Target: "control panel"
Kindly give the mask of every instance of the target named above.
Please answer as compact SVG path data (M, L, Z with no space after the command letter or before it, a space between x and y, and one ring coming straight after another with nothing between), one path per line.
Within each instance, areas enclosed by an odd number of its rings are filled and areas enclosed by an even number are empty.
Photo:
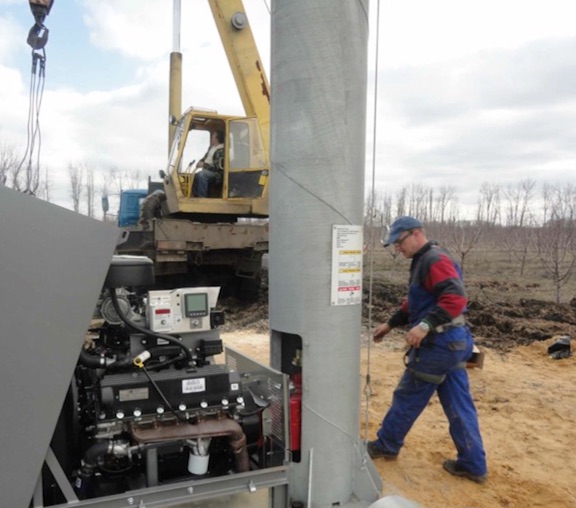
M180 288L172 290L164 290L150 291L148 295L147 310L147 317L151 331L163 333L181 333L207 331L211 329L210 318L210 311L216 306L220 290L220 287L202 287L198 288Z

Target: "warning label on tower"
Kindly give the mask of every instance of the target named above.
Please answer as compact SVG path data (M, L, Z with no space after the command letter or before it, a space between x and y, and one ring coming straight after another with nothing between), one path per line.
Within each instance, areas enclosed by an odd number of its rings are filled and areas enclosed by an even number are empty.
M333 225L332 240L332 262L331 285L331 305L347 305L360 304L362 300L362 268L363 246L363 231L362 226L344 225Z

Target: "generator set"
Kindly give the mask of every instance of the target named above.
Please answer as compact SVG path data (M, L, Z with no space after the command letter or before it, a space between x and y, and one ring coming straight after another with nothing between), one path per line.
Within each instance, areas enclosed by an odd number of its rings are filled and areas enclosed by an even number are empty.
M214 491L205 495L212 496L220 489L213 479L241 475L250 476L251 472L287 466L289 389L286 376L271 370L228 348L223 362L219 361L224 348L218 329L224 322L223 312L216 309L219 292L217 287L195 287L148 291L141 289L153 283L153 263L148 257L114 256L90 328L87 333L51 443L52 465L47 459L41 475L41 499L36 506L65 506L67 502L80 503L134 492L141 493L140 505L145 506L147 489L209 481Z

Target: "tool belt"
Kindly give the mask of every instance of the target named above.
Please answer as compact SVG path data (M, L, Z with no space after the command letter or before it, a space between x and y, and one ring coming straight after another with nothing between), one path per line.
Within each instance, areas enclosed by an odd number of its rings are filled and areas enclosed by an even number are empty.
M434 334L442 333L450 329L458 327L465 326L466 324L465 318L463 314L461 314L453 319L451 322L437 326L433 330Z

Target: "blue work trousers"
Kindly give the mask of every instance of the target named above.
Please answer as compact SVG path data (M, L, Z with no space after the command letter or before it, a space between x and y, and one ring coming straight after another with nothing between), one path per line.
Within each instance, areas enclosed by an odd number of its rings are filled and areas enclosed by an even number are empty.
M209 193L209 187L210 183L216 181L218 174L210 169L203 169L194 175L193 186L192 190L193 196L200 197L208 197Z
M377 434L381 447L393 453L398 453L403 445L405 437L418 417L427 405L436 390L440 401L449 422L449 430L457 450L457 463L474 475L483 475L487 473L485 453L479 427L477 412L470 391L468 376L466 370L462 365L472 354L472 337L467 327L459 327L434 336L432 341L426 339L418 350L414 349L410 353L407 368L394 392L392 404L384 418ZM439 384L418 377L418 372L435 376L446 376Z

